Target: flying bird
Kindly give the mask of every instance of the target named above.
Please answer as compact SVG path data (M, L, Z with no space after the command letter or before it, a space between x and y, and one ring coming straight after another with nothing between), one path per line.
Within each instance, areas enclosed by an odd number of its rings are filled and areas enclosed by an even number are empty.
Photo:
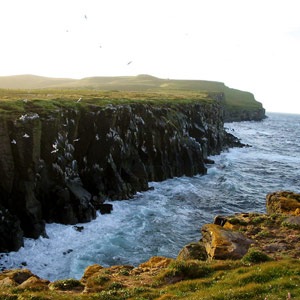
M28 99L24 99L23 102L26 103L28 102Z
M16 144L16 140L14 138L11 142L12 144Z
M126 64L129 65L133 62L131 61L130 61Z
M75 139L74 138L73 142L77 142L81 139L79 138Z
M24 121L27 115L26 113L25 115L21 115L20 119L19 117L20 120Z
M51 153L55 153L60 150L58 149L54 149L56 150L51 151Z
M84 16L87 21L87 15Z
M75 102L79 103L82 99L83 98L80 98Z
M26 133L22 136L25 138L29 138L30 136Z

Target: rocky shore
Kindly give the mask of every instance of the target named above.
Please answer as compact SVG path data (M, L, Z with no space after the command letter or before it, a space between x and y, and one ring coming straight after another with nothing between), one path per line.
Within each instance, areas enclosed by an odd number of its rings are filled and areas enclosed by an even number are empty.
M300 277L299 267L300 247L300 194L284 191L267 194L266 202L267 214L252 213L242 213L231 216L216 216L212 224L205 224L202 228L202 237L200 241L191 243L183 248L176 259L161 257L153 257L147 262L141 264L137 267L129 266L114 266L106 269L99 265L94 265L87 268L80 280L69 279L50 282L45 279L41 279L26 269L6 270L0 274L0 299L34 299L38 300L47 299L79 299L78 295L84 299L233 299L254 299L271 297L278 299L300 295L298 284Z

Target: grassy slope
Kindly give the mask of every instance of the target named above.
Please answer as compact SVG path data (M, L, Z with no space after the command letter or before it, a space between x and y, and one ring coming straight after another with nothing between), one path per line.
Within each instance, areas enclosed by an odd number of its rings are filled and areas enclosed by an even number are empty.
M165 300L170 299L221 300L265 299L288 299L288 293L294 299L299 299L300 293L300 264L299 260L287 259L288 260L266 262L262 263L252 263L240 261L214 261L209 263L198 261L176 261L172 263L158 275L151 276L151 271L148 271L149 276L136 275L132 277L137 283L133 286L129 284L131 275L127 275L123 272L110 277L110 271L104 268L101 276L95 277L94 285L102 287L99 292L92 292L88 294L77 294L75 287L81 283L75 280L70 281L74 288L71 287L70 292L60 290L44 291L37 288L31 288L23 289L16 287L12 287L0 288L0 300L21 300L25 299L40 300L68 299L105 300L119 300L124 299L149 300L154 299ZM56 281L56 286L67 286L69 281L67 280ZM167 272L169 277L164 276Z
M168 92L173 94L178 93L182 94L187 91L202 91L225 92L226 100L227 109L231 110L248 109L257 109L262 108L261 103L257 102L252 93L232 89L219 82L196 80L182 80L162 79L147 75L116 77L96 77L84 78L79 80L73 79L62 79L42 77L30 75L20 75L18 76L0 77L0 88L25 89L42 89L40 88L55 89L59 88L63 89L67 88L72 89L87 89L128 91L151 92L156 92L163 93Z

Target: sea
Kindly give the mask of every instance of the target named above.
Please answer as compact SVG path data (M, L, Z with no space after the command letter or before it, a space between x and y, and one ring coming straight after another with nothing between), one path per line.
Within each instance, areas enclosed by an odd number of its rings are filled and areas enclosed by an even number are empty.
M300 192L300 115L271 113L267 113L268 118L258 122L252 121L225 123L226 130L241 139L243 143L251 145L251 147L230 149L210 158L216 163L208 166L208 175L175 178L160 182L150 182L152 190L136 194L133 199L113 202L113 210L111 214L99 215L92 222L76 225L84 227L80 233L73 225L47 224L46 229L49 238L25 239L24 246L18 251L0 255L0 268L27 268L40 277L52 281L64 278L80 279L86 267L93 264L99 264L105 267L126 264L136 266L154 256L163 256L175 258L184 245L200 240L202 224L211 223L216 215L229 215L241 212L266 212L265 201L267 193L283 190Z

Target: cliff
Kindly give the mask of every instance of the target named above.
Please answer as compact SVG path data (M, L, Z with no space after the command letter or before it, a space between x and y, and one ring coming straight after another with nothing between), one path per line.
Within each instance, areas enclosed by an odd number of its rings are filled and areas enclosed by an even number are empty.
M220 153L225 147L242 145L232 136L223 130L223 109L224 95L220 93L203 94L201 99L190 99L173 101L125 101L122 93L122 105L110 100L114 105L101 101L97 98L91 100L85 94L77 100L65 100L70 94L59 95L63 98L60 102L56 95L49 96L55 100L38 100L31 93L26 95L33 98L1 103L0 108L3 112L0 118L0 166L1 170L0 185L0 252L16 250L23 245L23 237L37 238L41 235L46 236L45 223L56 222L66 224L72 224L89 221L96 217L96 209L105 210L112 209L104 201L130 198L138 191L148 190L148 181L159 181L176 176L202 174L206 173L207 156ZM130 99L135 95L129 94Z
M259 108L257 109L248 109L230 110L226 110L224 116L224 122L231 122L250 121L260 121L266 118L265 111L265 109L263 108Z

